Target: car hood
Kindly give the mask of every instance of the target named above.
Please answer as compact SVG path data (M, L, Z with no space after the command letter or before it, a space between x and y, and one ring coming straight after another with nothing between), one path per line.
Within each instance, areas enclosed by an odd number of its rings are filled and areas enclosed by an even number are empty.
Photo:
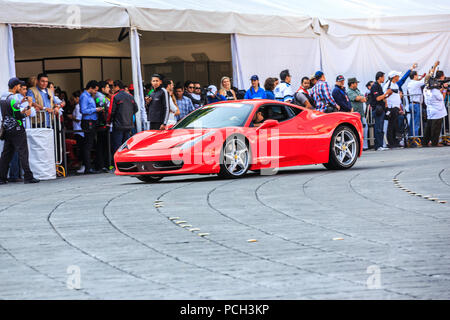
M219 130L221 129L174 129L172 130L155 130L145 131L137 134L128 140L127 144L129 150L141 151L154 150L160 150L172 148L185 142L192 140L205 134L212 131Z

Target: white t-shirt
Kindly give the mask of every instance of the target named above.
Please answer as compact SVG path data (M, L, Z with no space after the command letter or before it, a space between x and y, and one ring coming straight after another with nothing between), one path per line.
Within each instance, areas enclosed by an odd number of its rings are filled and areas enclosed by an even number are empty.
M421 103L422 101L422 90L421 86L425 85L424 84L425 78L421 79L423 80L410 80L407 86L408 94L410 95L410 99L411 103L413 102L417 102Z
M399 88L397 84L395 83L390 83L390 88L389 85L389 81L384 85L383 90L385 93L388 89L388 87L393 90L396 90L397 88L397 92L398 93L394 92L386 99L388 108L398 107L402 104L400 96Z
M82 130L81 125L82 115L80 110L80 106L81 105L77 104L74 109L72 114L73 116L73 130ZM75 132L75 134L77 134L83 137L84 137L84 132ZM78 121L75 121L76 120Z
M31 107L31 114L25 118L23 122L24 124L24 128L31 128L31 122L30 117L36 117L36 111L34 107ZM27 108L28 108L28 102L24 102L20 104L20 108L22 112L23 111ZM18 93L14 96L18 101L22 101L24 97L22 94Z
M444 99L442 94L439 89L423 89L424 100L427 107L427 119L441 119L447 115L447 111L444 103Z
M169 118L167 124L176 124L177 121L174 114L176 113L178 109L177 108L173 101L173 100L170 96L169 101L170 111Z
M282 82L278 84L274 90L275 99L281 101L287 102L288 101L292 101L294 97L294 93L291 85L285 82Z

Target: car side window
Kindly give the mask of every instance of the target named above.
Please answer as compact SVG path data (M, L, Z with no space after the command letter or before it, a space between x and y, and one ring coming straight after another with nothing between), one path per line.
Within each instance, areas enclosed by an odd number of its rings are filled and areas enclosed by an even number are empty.
M291 118L296 116L303 111L302 109L289 106L286 106L286 109Z
M265 115L264 117L266 120L269 119L277 120L278 122L282 122L290 119L294 117L301 112L301 109L296 110L292 110L295 109L288 106L277 104L275 105L265 105L264 107L265 111Z

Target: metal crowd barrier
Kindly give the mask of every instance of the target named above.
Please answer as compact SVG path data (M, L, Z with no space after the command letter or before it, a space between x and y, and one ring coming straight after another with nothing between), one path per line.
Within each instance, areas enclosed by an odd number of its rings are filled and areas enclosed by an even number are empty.
M403 99L403 105L406 112L408 123L410 129L408 135L409 144L420 144L422 138L424 134L426 123L424 119L426 115L426 109L422 108L423 102L423 95L414 95L404 94ZM448 115L450 111L450 102L447 98L446 109L447 107L447 116L444 118L440 136L442 140L446 142L450 142L449 135L450 124L450 120ZM420 114L420 121L418 131L414 120L416 114L413 106L414 102L418 102L420 106L419 110Z
M402 101L403 110L405 113L408 125L408 132L406 133L408 142L404 147L410 147L413 145L420 145L425 130L426 122L424 121L426 114L426 110L423 106L423 95L416 95L404 94ZM375 120L373 116L372 107L365 103L365 111L366 121L368 128L368 135L367 137L369 148L374 146L375 141L374 132L374 128ZM444 118L443 125L441 132L441 139L443 142L450 143L450 99L446 99L447 116ZM420 108L419 107L420 116L420 120L417 128L414 120L416 113L413 106L413 102L419 102ZM386 142L386 131L384 139Z
M66 154L65 135L61 121L62 116L49 113L45 111L36 111L36 115L32 117L27 117L25 121L26 127L28 129L45 128L52 129L54 134L54 139L55 163L57 174L66 177L66 171L65 165L67 162Z
M367 133L367 139L369 148L374 146L375 144L375 134L374 130L375 120L373 116L372 108L369 104L365 104L365 109L366 123L368 128Z

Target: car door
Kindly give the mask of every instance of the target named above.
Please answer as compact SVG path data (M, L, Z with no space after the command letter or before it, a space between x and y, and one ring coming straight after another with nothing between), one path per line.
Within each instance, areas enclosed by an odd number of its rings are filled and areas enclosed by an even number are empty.
M294 118L299 114L294 112L287 105L279 103L271 103L260 106L265 110L264 120L278 120L278 125L277 126L267 129L258 130L258 138L259 144L258 148L260 155L266 154L272 160L272 166L282 166L295 165L299 158L298 140L298 130ZM279 164L274 163L275 161Z

